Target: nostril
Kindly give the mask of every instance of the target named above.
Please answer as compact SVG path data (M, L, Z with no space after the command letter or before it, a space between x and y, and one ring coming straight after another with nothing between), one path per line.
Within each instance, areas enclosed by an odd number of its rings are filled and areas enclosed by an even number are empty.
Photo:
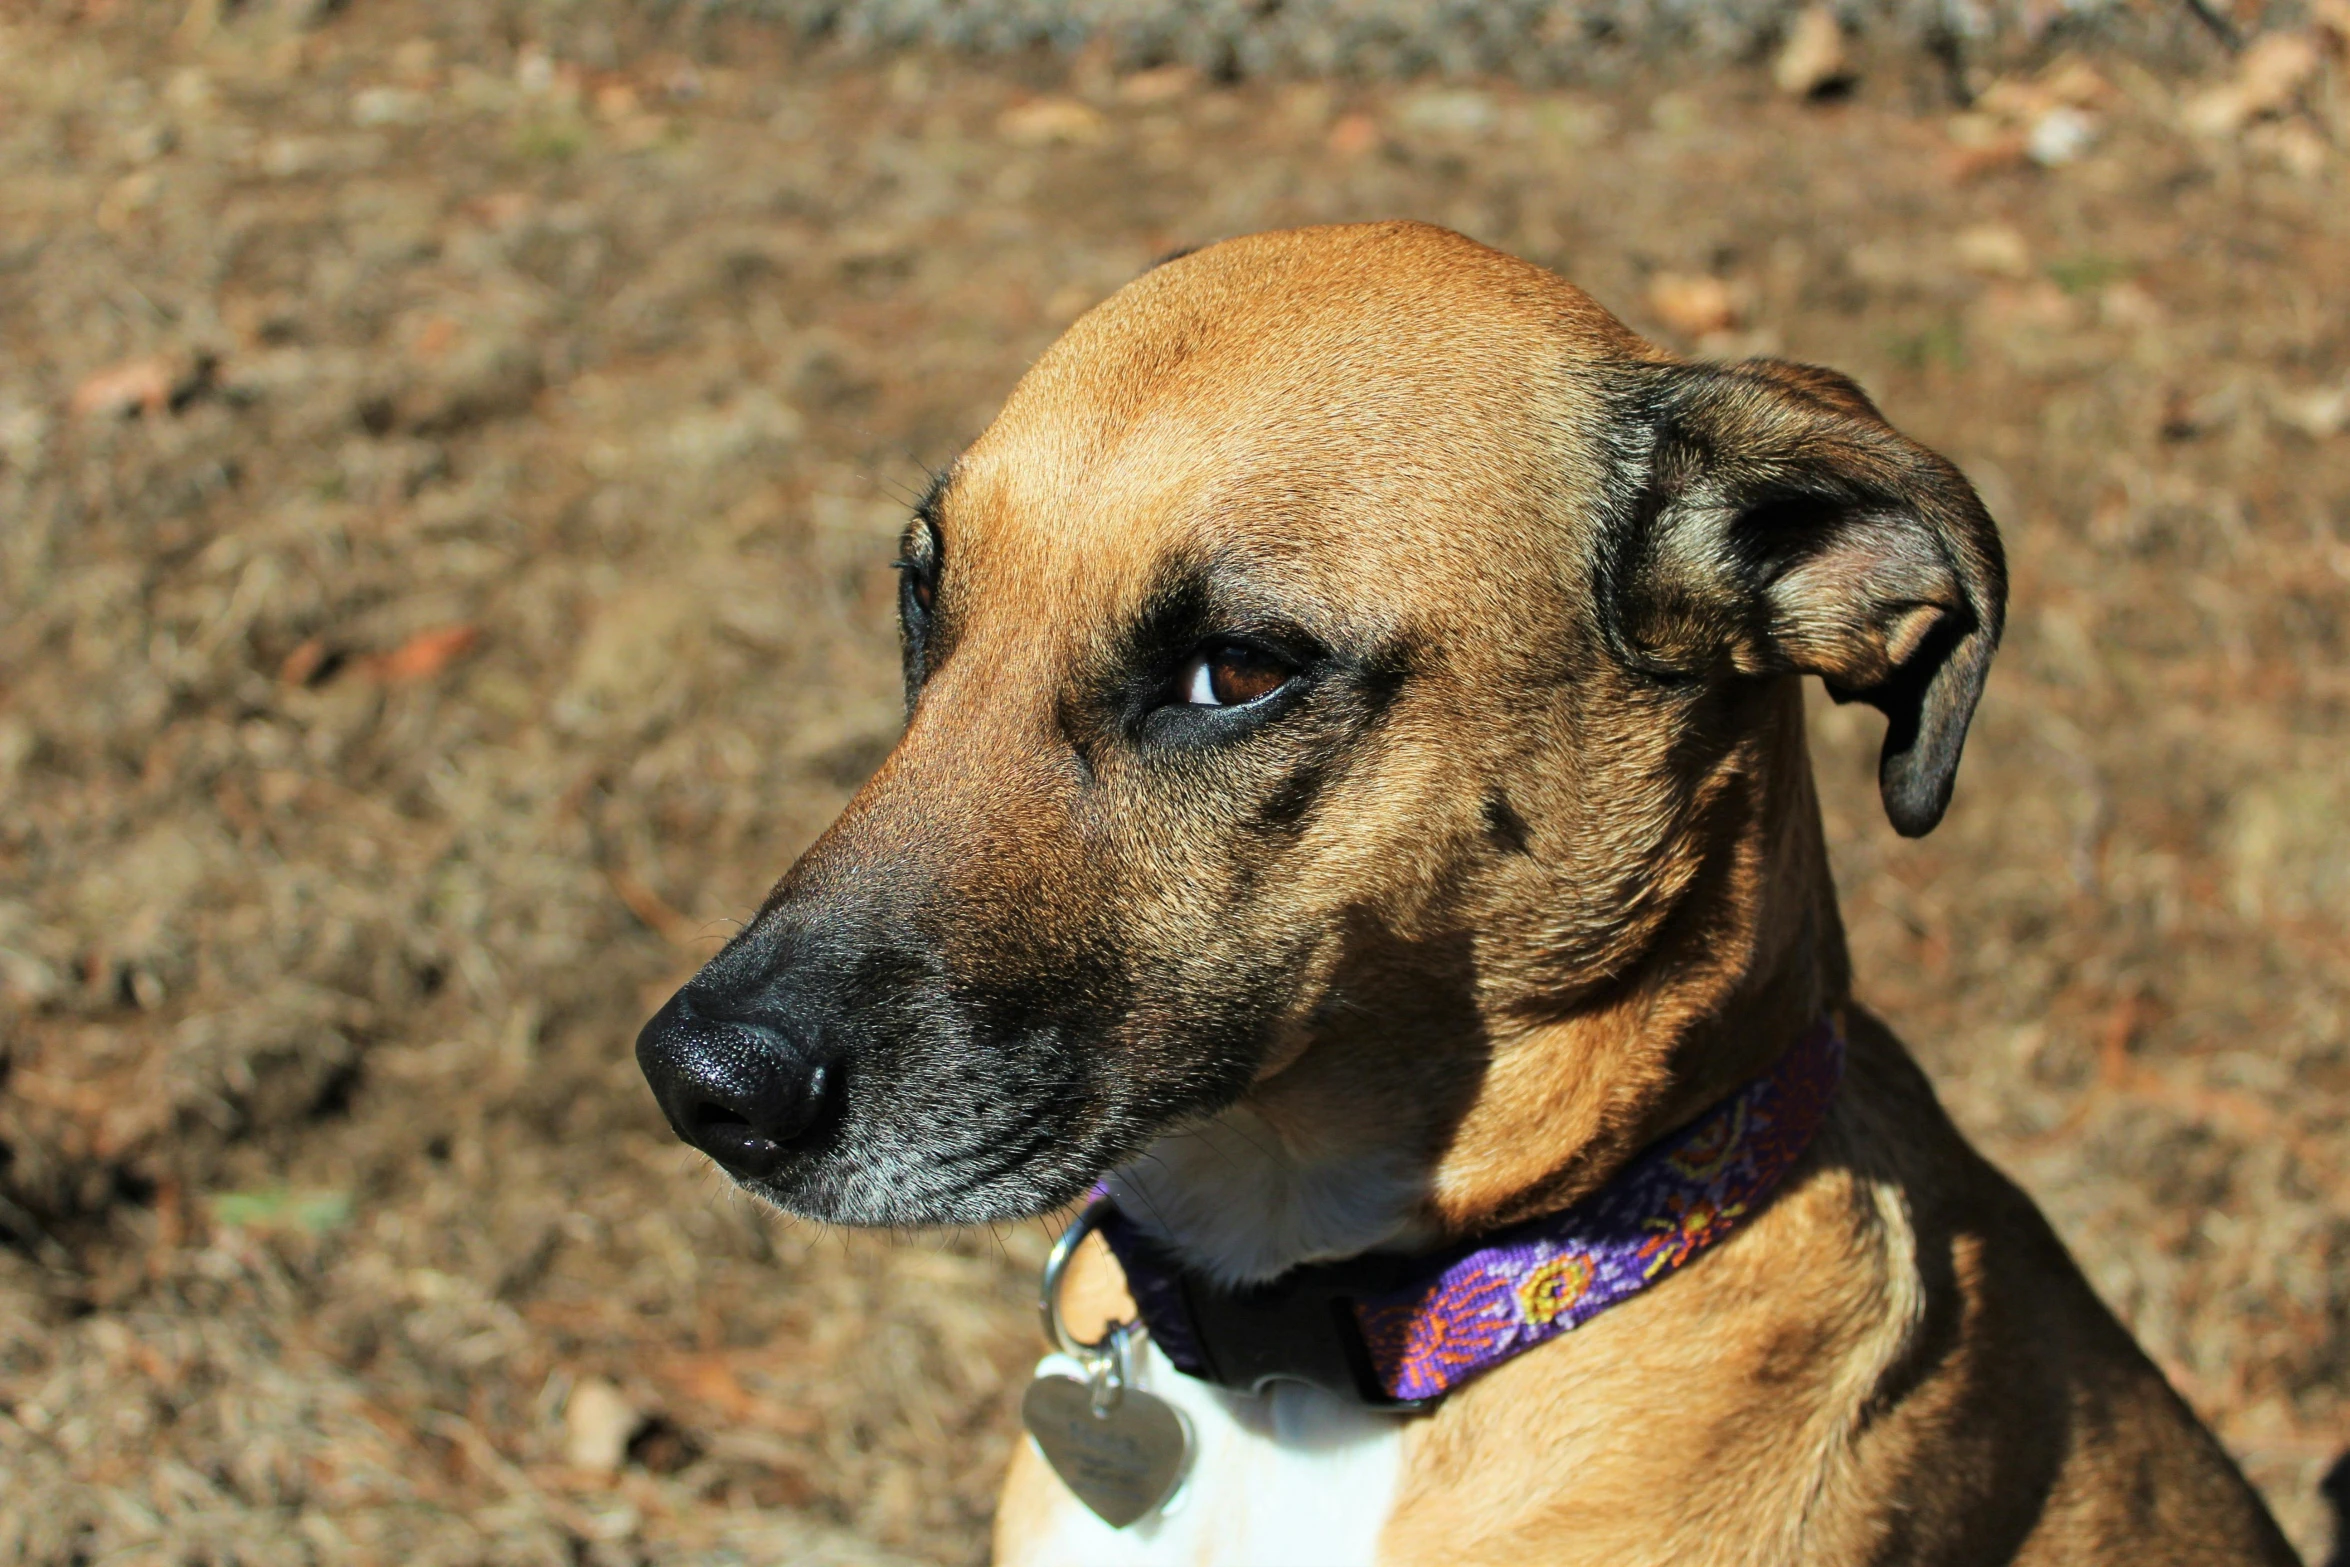
M681 1135L739 1177L759 1178L773 1173L782 1164L787 1152L782 1140L738 1110L706 1099L693 1104L682 1118Z
M749 1130L750 1123L747 1117L723 1105L705 1101L693 1105L688 1112L687 1118L696 1129L716 1129Z

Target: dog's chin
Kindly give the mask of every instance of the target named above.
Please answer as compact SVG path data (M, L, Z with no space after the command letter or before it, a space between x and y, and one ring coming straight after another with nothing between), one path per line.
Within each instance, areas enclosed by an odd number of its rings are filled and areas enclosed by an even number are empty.
M977 1172L968 1153L904 1151L834 1153L803 1160L767 1176L736 1181L751 1194L793 1215L840 1226L886 1228L1001 1223L1031 1219L1062 1209L1085 1194L1115 1160L1115 1151L1067 1148Z

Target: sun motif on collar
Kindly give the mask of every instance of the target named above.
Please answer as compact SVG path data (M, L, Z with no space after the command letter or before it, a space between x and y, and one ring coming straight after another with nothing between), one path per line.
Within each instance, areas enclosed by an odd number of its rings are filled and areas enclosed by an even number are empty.
M1549 1323L1578 1304L1589 1291L1596 1277L1595 1260L1583 1252L1562 1252L1534 1268L1518 1282L1515 1291L1520 1319L1537 1327Z
M1649 1218L1645 1225L1654 1232L1637 1250L1644 1278L1652 1279L1665 1269L1677 1267L1735 1225L1748 1212L1745 1202L1719 1203L1709 1196L1674 1193L1666 1197L1667 1216Z
M1749 1119L1749 1103L1745 1098L1731 1100L1731 1114L1714 1116L1695 1128L1689 1141L1668 1155L1667 1160L1674 1172L1692 1181L1710 1182L1720 1175L1743 1150Z

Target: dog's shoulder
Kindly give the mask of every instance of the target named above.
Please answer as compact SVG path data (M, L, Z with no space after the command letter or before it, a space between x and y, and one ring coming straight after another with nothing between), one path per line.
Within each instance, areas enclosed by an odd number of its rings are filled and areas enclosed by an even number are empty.
M1855 1009L1845 1109L1820 1151L1902 1216L1914 1272L1915 1324L1903 1352L1883 1368L1854 1459L1887 1472L1864 1489L1879 1508L1891 1501L1922 1537L1946 1543L1952 1560L2043 1563L2159 1560L2293 1563L2296 1558L2219 1446L2095 1292L2038 1206L1957 1130L1916 1061L1881 1021Z
M1890 1559L1985 1563L2295 1560L2224 1456L2099 1300L2031 1201L1966 1142L1908 1051L1876 1018L1854 1011L1845 1084L1826 1128L1776 1197L1703 1264L1466 1387L1413 1433L1384 1559L1395 1563L1870 1562Z

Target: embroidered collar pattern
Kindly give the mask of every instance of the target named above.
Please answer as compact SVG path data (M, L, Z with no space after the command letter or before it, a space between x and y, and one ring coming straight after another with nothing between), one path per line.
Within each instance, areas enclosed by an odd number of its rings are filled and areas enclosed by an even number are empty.
M1694 1122L1650 1146L1604 1188L1570 1207L1389 1272L1390 1278L1334 1291L1358 1330L1372 1380L1392 1405L1425 1405L1485 1369L1570 1330L1679 1269L1754 1215L1811 1141L1824 1119L1841 1076L1845 1045L1837 1018L1816 1023L1767 1071ZM1214 1380L1183 1280L1171 1274L1169 1260L1120 1217L1102 1226L1152 1338L1178 1369Z

